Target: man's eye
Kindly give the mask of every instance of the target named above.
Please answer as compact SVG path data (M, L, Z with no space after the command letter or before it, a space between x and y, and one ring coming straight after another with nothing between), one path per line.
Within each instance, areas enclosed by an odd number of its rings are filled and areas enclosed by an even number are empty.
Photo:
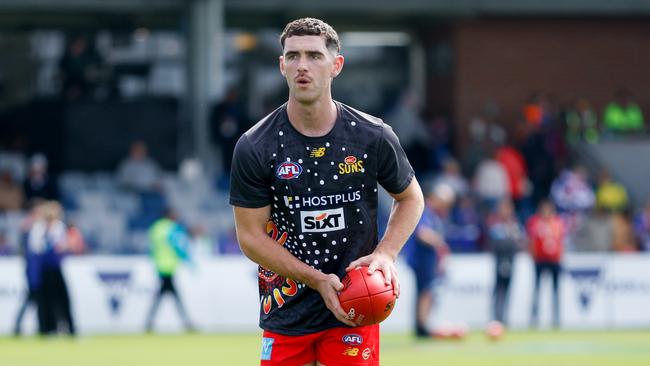
M296 55L290 54L292 55L288 55L285 57L289 60L294 60L296 57Z
M313 54L312 53L311 58L315 60L319 60L321 57L321 56L317 54Z

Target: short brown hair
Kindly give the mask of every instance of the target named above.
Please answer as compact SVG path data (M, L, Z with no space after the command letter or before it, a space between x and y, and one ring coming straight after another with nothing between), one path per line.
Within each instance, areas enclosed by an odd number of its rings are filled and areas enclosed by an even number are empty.
M293 21L287 24L280 38L280 42L284 50L284 47L286 38L294 36L309 36L314 35L324 37L326 47L330 50L339 53L340 51L340 41L337 33L330 25L319 19L313 18L302 18Z

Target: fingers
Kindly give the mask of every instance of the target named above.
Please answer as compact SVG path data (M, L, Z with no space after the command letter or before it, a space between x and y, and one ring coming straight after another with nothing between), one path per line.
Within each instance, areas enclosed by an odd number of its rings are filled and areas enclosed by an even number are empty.
M337 291L342 291L344 287L343 283L340 280L337 275L331 274L329 276L329 282L332 287Z
M401 289L400 286L400 282L398 278L397 273L396 271L393 271L392 281L393 289L394 294L396 298L399 298Z
M393 282L392 281L393 272L391 268L388 268L388 266L384 266L381 270L384 275L385 283L385 285L389 285Z

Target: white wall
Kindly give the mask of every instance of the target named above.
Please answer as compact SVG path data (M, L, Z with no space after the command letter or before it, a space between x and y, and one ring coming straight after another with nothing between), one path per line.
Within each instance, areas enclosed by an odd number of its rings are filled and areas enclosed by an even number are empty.
M570 255L565 260L565 270L561 278L562 325L566 328L650 328L650 273L650 255ZM157 277L148 257L88 256L68 259L64 267L73 304L73 312L80 333L134 333L143 332L146 314L157 287ZM256 266L243 257L218 257L198 261L196 268L181 268L177 284L189 313L200 331L257 331L258 310L257 277ZM489 318L493 263L489 255L459 255L450 257L446 264L447 270L437 291L438 306L431 319L432 325L446 322L465 323L473 327L483 327ZM0 335L12 332L14 319L23 297L25 284L22 259L17 258L0 259ZM527 327L532 293L532 267L529 257L522 255L517 258L509 312L513 327ZM400 262L399 270L402 287L402 294L392 315L382 326L385 331L408 331L411 325L414 295L413 277L407 266ZM159 331L172 332L182 329L170 298L161 303L156 325ZM550 323L550 280L542 284L543 295L540 313L543 326ZM35 311L31 308L24 322L24 329L31 334L36 328Z

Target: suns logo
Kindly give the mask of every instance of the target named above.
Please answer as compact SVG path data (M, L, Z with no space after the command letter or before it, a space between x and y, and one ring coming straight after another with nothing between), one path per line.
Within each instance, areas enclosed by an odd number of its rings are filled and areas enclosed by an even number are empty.
M265 315L271 311L274 301L279 309L284 305L287 297L292 297L296 295L298 291L298 284L292 279L283 277L271 271L260 266L258 272L259 283L263 294L260 301ZM269 236L279 244L284 245L288 238L288 232L281 232L273 221L269 220L266 226L266 231Z
M326 148L324 147L320 147L312 150L311 149L310 156L310 157L319 158L324 156L326 152Z
M338 163L339 173L340 175L353 173L364 172L363 164L363 160L359 160L354 156L348 156L344 159L344 163Z

